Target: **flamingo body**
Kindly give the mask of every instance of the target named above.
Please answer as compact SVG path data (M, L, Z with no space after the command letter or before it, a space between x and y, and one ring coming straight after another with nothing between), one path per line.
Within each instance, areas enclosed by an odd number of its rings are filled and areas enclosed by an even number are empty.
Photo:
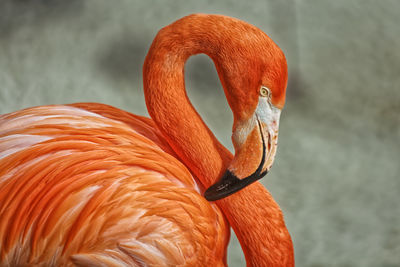
M218 207L208 202L200 195L198 186L187 168L177 159L168 145L161 137L152 120L131 114L106 105L96 104L77 104L66 106L49 106L35 107L0 116L0 238L0 266L67 266L75 264L81 266L139 266L145 263L150 266L163 266L190 265L200 262L222 266L225 261L225 249L229 236L228 228Z
M68 105L35 107L0 116L0 266L226 266L226 249L229 238L229 225L233 228L243 249L248 266L293 267L294 263L293 245L280 208L266 188L257 181L269 171L273 163L277 147L279 116L284 104L287 79L287 66L284 54L274 42L258 28L237 19L219 15L194 14L183 18L160 30L152 44L143 66L143 82L146 103L151 119L138 116L103 104L83 103ZM184 65L190 55L206 53L214 62L234 118L232 140L235 150L234 156L216 139L189 101L184 86Z

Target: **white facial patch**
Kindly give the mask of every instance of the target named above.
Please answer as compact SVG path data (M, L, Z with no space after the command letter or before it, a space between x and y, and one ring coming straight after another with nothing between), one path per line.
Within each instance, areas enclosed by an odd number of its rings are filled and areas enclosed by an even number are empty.
M242 122L238 122L232 136L233 146L234 144L235 149L239 148L246 140L248 136L257 124L257 119L262 123L266 124L271 137L277 134L279 126L279 121L281 110L270 103L270 99L266 97L259 97L259 101L254 114L249 120Z
M255 113L262 125L266 125L263 128L262 133L264 137L264 141L267 148L263 170L269 170L273 163L275 157L277 146L278 138L279 122L281 110L273 105L270 101L270 98L266 98L260 97L260 99Z
M263 166L262 171L269 170L273 163L275 156L277 147L279 122L281 111L280 109L274 106L271 102L269 95L267 97L261 96L259 97L259 101L255 111L252 117L246 121L238 122L232 136L233 145L234 145L236 153L246 141L250 133L257 127L261 127L261 132L266 149L265 154L265 161Z
M277 132L279 127L279 122L281 111L280 109L276 107L271 103L269 98L264 97L260 97L259 100L255 113L260 121L261 122L266 124L267 125L270 132Z

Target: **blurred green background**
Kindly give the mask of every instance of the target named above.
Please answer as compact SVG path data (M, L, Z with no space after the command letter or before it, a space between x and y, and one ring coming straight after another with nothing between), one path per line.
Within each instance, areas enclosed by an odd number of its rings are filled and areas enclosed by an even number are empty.
M280 142L275 163L270 174L262 182L271 192L283 209L288 227L294 241L297 266L400 266L400 70L400 1L393 0L281 1L171 1L46 0L0 0L0 114L31 106L89 101L107 103L134 113L147 115L143 97L141 69L144 58L154 36L160 28L187 14L199 12L230 15L252 23L267 33L286 52L289 68L289 78L287 103L281 119ZM189 59L186 68L186 84L192 101L221 142L232 150L230 139L232 118L211 60L200 54ZM229 254L229 266L245 266L244 259L236 239L232 238Z

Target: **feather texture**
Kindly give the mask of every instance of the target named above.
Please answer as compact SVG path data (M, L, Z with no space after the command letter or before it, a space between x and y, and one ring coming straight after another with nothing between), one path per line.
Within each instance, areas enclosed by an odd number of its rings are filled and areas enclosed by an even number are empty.
M37 264L43 266L75 265L82 266L189 266L198 261L219 266L224 266L225 248L229 237L228 228L221 212L217 206L206 201L201 195L198 187L190 172L175 156L167 143L163 142L152 121L105 105L88 103L65 106L45 106L32 108L0 116L0 238L1 264L15 266L31 266Z

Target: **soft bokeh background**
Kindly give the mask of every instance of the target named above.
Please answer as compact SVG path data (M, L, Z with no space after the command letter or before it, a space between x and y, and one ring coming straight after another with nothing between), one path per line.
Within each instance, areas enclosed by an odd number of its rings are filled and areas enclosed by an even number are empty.
M286 53L290 72L287 104L281 119L280 140L276 162L270 174L262 181L281 205L294 242L297 266L400 266L400 74L400 2L395 0L277 1L175 1L43 0L0 0L0 114L35 105L89 101L107 103L138 114L146 115L142 89L141 67L148 48L158 29L187 14L198 12L225 14L245 20L257 26L270 35ZM225 145L232 149L230 139L232 118L211 60L201 55L189 59L186 70L186 81L190 97L211 128ZM233 237L229 254L229 266L245 266L244 259L237 241Z

